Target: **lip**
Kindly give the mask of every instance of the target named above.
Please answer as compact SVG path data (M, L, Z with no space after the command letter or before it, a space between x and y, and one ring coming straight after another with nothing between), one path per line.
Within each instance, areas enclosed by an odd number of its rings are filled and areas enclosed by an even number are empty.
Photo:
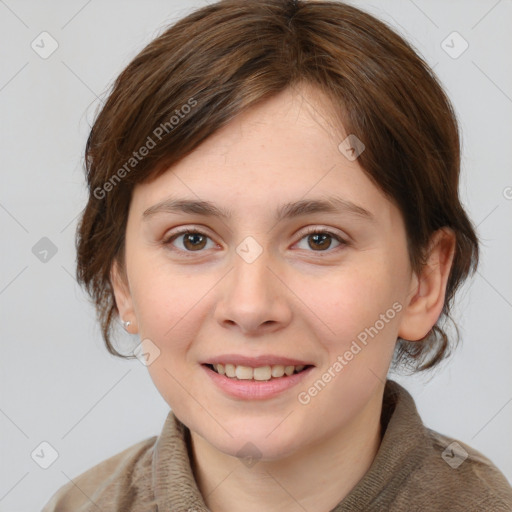
M299 373L292 374L291 376L285 376L267 381L243 380L238 380L221 375L217 373L204 364L201 367L216 386L224 393L232 397L247 400L264 400L272 398L295 386L308 376L314 366L310 366ZM280 358L280 362L286 359ZM248 358L253 361L255 358ZM217 363L207 363L210 364L219 364ZM260 362L260 366L264 366ZM288 359L286 361L293 361Z
M301 365L306 366L315 366L310 362L273 355L262 355L254 357L250 357L236 354L226 354L221 356L217 356L202 362L201 364L228 364L248 366L254 368L265 366L281 365L286 366L297 366Z

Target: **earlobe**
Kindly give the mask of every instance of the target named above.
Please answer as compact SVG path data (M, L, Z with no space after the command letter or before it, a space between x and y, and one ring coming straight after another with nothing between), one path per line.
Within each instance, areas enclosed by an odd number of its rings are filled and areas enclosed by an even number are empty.
M110 279L115 298L116 306L119 314L119 318L123 325L126 331L133 334L138 332L136 319L133 307L133 303L130 292L126 276L116 260L113 264L110 274Z
M398 336L404 340L415 341L423 339L435 324L442 312L445 300L446 289L455 252L455 246L456 238L454 232L449 228L445 227L437 231L432 236L427 261L419 275L414 274L411 286L411 292L400 325Z

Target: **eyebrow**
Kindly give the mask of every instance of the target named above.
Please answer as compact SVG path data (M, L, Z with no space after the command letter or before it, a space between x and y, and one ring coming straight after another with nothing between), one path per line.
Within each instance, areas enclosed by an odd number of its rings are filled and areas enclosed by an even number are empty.
M274 218L276 222L309 214L318 213L332 213L337 214L342 213L354 215L370 221L375 221L375 217L371 212L356 204L340 197L331 196L324 199L302 200L285 204L281 206L276 210ZM195 214L210 217L219 217L223 219L232 219L232 210L221 208L208 201L198 200L168 198L148 208L143 212L142 217L144 221L148 220L154 215L158 213L180 213Z

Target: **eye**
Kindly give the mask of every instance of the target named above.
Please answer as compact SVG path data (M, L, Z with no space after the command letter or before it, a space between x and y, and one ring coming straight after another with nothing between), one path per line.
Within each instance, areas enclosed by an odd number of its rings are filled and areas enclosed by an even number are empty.
M338 243L337 247L344 246L348 245L348 242L339 235L330 231L317 228L310 228L302 235L301 241L308 238L308 247L314 250L312 252L328 252L327 249L331 248L332 240L333 239Z
M212 248L215 245L208 235L203 232L193 228L185 228L173 233L163 241L163 245L168 246L172 246L171 250L181 252L188 256L186 253L200 252L204 249ZM337 247L349 245L340 235L325 229L315 228L309 228L302 236L301 241L308 238L308 247L314 250L311 252L333 252L327 250L331 247L333 238L338 243ZM174 242L181 239L181 247L177 247ZM207 247L208 240L212 241L212 246Z
M172 245L175 240L182 239L182 247L175 249L182 252L199 252L206 247L209 236L199 230L188 228L186 228L174 233L163 241L163 244L167 246Z

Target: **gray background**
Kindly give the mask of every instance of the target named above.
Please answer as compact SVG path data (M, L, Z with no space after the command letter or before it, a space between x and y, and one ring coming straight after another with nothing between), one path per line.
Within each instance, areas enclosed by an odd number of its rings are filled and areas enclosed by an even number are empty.
M0 431L0 512L38 511L57 488L95 464L145 438L158 434L169 409L154 387L144 366L138 360L122 361L111 356L104 350L92 307L74 279L74 234L78 215L85 204L82 152L91 122L107 87L142 47L162 31L167 24L206 3L202 1L37 1L0 0L0 151L1 157L0 220L2 245L0 267ZM434 373L412 377L393 377L409 389L427 426L469 444L489 457L512 482L512 371L512 269L512 143L512 62L510 58L512 10L511 0L466 0L450 1L405 0L395 1L352 2L389 22L417 48L440 77L455 106L461 124L463 143L462 197L483 241L481 267L473 280L460 293L455 313L463 340L454 357ZM41 468L30 455L45 440L58 452L58 457L48 469ZM59 43L56 51L44 60L30 45L45 30ZM45 236L58 251L42 262L31 250ZM449 35L457 30L470 46L456 59L464 41ZM125 341L133 346L139 341L124 334Z

